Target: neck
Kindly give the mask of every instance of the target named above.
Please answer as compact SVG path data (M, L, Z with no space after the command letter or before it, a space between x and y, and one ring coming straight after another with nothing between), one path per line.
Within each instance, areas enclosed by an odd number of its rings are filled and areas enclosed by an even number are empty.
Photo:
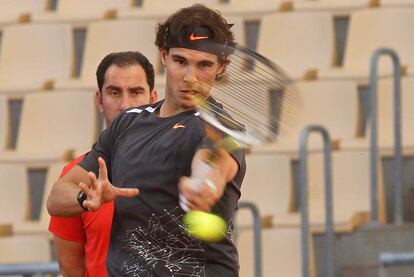
M166 98L165 98L163 103L160 108L159 112L159 116L162 117L168 117L173 116L180 113L194 109L192 108L184 108L177 105L173 103Z

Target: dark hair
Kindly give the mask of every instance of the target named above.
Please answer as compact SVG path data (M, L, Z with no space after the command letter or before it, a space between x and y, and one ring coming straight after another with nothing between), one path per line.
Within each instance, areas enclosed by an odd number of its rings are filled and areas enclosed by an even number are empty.
M105 74L107 70L110 66L115 65L120 67L124 67L136 65L140 65L143 69L146 75L146 79L148 84L151 92L154 88L154 70L153 66L150 62L144 55L137 51L125 51L123 52L119 52L111 53L105 56L102 60L98 66L96 73L97 80L99 91L102 92L102 88L105 80Z
M159 24L156 33L155 45L161 50L169 50L168 42L173 38L180 38L184 29L191 28L198 28L200 27L209 29L213 34L215 42L221 44L230 44L234 43L234 36L230 28L231 27L223 17L219 11L213 10L201 4L196 4L189 7L181 9L169 17L163 24Z

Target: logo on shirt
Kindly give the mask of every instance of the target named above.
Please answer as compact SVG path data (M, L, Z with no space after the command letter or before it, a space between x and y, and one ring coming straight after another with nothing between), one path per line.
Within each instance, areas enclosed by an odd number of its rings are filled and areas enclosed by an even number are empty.
M185 128L185 126L179 123L176 123L173 127L173 129L184 128Z

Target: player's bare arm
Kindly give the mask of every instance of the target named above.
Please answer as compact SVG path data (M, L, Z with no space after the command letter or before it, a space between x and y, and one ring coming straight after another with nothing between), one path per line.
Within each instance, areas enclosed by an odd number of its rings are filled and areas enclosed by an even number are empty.
M55 182L49 195L47 201L47 208L50 215L55 216L73 217L81 215L84 211L77 201L77 195L79 192L78 182L89 182L88 176L88 172L81 167L76 165L64 176Z
M68 277L83 277L85 273L85 256L84 245L83 243L66 240L57 236L54 236L54 243L57 256L59 264L59 267L63 276Z
M99 177L97 178L95 174L91 172L88 172L78 165L74 166L69 172L55 183L49 196L47 202L48 213L53 216L73 217L81 215L85 210L94 211L100 208L104 203L109 202L118 197L135 197L139 193L137 189L127 189L114 187L110 182L108 178L106 165L104 159L100 158L98 159L99 167ZM83 209L79 204L77 197L80 189L86 194L87 198L83 203Z

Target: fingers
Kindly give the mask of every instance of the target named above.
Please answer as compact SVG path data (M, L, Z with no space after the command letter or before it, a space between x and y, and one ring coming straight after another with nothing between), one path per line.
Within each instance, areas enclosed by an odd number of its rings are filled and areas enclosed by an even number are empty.
M108 179L107 170L106 164L104 159L100 157L98 158L99 170L99 178L104 181Z
M82 182L80 182L79 185L78 185L81 190L88 196L89 196L91 192L90 191L90 187L84 183Z
M97 189L97 179L96 175L92 172L88 172L88 176L90 183L90 187L93 189Z
M83 182L80 182L78 186L87 196L87 198L83 203L83 207L90 211L94 211L98 209L101 205L100 201L94 198L94 190Z
M120 197L129 198L135 197L139 194L139 190L136 188L119 188L115 187L114 189L116 198Z
M101 206L101 203L100 203L96 201L87 199L83 202L83 206L89 211L94 211L98 210Z

